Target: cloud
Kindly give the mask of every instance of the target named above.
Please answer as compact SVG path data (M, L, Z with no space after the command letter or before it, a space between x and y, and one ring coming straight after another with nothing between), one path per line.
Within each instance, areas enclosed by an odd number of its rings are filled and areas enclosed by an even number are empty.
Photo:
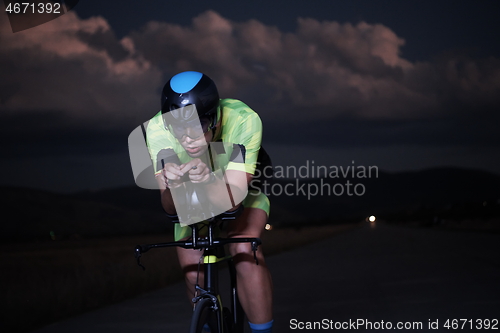
M151 22L140 31L134 32L130 36L137 48L145 58L169 75L185 70L192 69L203 71L214 79L224 95L240 97L272 111L275 118L290 116L291 109L298 115L306 109L308 114L316 119L330 120L340 116L368 119L420 119L445 114L453 107L453 101L460 101L471 107L479 102L490 105L498 103L500 86L498 59L466 60L450 55L436 62L412 63L402 56L401 49L405 41L384 25L361 22L356 24L321 21L310 18L298 19L296 32L286 33L255 20L243 22L233 22L212 11L208 11L194 18L191 25L184 26L163 22Z
M361 160L363 156L371 156L365 163L420 166L427 155L426 166L431 166L439 155L441 165L449 160L452 164L482 167L481 162L498 167L497 157L491 154L500 144L500 133L497 128L500 118L500 59L493 57L478 59L451 52L442 54L428 62L410 62L401 51L406 41L387 26L362 22L357 24L320 21L310 18L298 18L295 32L287 32L255 20L236 23L210 10L196 17L187 25L151 21L141 29L118 40L106 19L101 17L81 19L73 11L45 24L13 35L5 15L0 15L0 142L2 163L9 167L2 177L3 183L52 184L59 189L105 185L106 181L122 184L128 172L132 182L127 150L127 137L131 130L152 116L159 109L159 92L168 77L185 70L198 70L206 73L216 81L222 96L242 99L261 114L265 125L265 146L278 147L272 151L274 162L283 164L292 157L299 160L321 157L325 164L332 159Z
M161 84L161 72L136 52L134 44L130 38L117 39L107 21L100 16L82 20L72 11L55 20L34 28L13 34L8 26L6 15L0 15L0 70L2 74L0 85L0 116L2 120L2 127L11 127L5 123L15 119L31 129L48 130L64 127L77 128L84 126L98 130L134 125L150 117L158 109L156 91Z
M475 59L459 54L444 54L429 62L410 62L401 54L405 40L385 25L362 22L357 24L320 21L310 18L299 18L295 32L287 32L255 20L236 22L227 19L212 10L193 18L189 26L154 21L118 40L107 21L100 16L81 20L74 11L39 27L12 34L5 16L0 16L0 70L2 74L0 85L0 116L2 141L14 136L27 145L40 140L52 145L63 137L74 144L94 143L101 139L116 143L112 138L118 135L125 137L134 128L157 112L159 105L159 92L168 77L183 70L198 70L206 73L216 81L222 96L242 99L259 112L272 133L267 138L279 141L284 123L290 132L303 134L294 139L308 142L312 145L386 145L399 140L420 144L449 144L451 137L460 136L458 142L499 143L500 139L492 125L499 117L496 113L500 100L500 60L496 58ZM318 140L318 130L326 139Z
M385 25L361 22L356 24L321 21L310 18L298 18L296 32L286 33L257 21L233 22L211 10L194 17L189 26L154 21L120 40L116 39L112 29L104 18L97 17L81 20L73 11L44 25L15 34L10 33L5 17L1 19L0 64L3 76L0 92L0 108L4 112L44 110L63 113L68 120L81 121L100 119L121 124L128 119L145 119L157 109L158 92L165 78L183 70L197 70L205 72L215 80L223 96L240 98L267 111L269 119L298 118L305 112L313 119L331 120L340 117L367 119L412 119L431 118L454 112L458 104L461 110L483 108L498 104L500 96L500 60L495 58L476 60L451 54L432 62L412 63L402 57L401 48L406 42Z

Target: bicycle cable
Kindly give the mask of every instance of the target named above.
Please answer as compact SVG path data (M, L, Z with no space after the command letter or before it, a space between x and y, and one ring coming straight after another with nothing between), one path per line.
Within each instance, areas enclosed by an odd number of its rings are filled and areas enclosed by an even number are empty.
M198 292L201 288L199 286L199 278L201 269L201 265L204 257L205 256L201 255L198 264L197 275L196 280L194 293L193 302L199 297Z

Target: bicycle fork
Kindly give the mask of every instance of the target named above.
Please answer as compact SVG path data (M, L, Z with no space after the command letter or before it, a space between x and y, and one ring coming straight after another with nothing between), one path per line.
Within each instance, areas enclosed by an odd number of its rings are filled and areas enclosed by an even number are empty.
M227 258L218 258L213 249L205 249L204 255L200 259L198 267L197 281L195 287L195 296L192 300L196 308L196 303L205 298L210 299L213 304L212 308L216 314L217 328L217 332L225 331L223 323L223 307L218 288L219 282L217 263ZM199 278L202 265L204 269L204 288L199 287ZM203 265L200 264L203 260Z

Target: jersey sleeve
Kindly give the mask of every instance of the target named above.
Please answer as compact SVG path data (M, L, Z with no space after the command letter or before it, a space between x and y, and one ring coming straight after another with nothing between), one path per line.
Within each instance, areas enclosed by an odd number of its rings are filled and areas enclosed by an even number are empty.
M233 170L242 171L247 173L254 174L255 172L258 155L262 139L262 123L258 114L252 111L253 112L244 114L244 116L237 120L238 123L233 128L231 138L231 142L236 144L240 147L243 158L243 163L239 160L232 159L228 164L226 170Z
M165 162L170 158L177 158L174 148L176 140L169 131L165 129L160 112L149 121L146 128L146 140L149 152L152 162L155 174L155 176L161 172L162 166L160 159L164 159Z

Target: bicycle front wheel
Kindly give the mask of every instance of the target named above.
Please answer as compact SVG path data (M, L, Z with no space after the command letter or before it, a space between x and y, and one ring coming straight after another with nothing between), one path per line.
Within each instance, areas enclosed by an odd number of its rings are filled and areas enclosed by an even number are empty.
M209 299L205 298L200 300L196 305L193 315L190 328L190 333L218 333L222 331L219 328L220 309L214 310L213 306L213 302ZM209 327L209 330L205 329Z

